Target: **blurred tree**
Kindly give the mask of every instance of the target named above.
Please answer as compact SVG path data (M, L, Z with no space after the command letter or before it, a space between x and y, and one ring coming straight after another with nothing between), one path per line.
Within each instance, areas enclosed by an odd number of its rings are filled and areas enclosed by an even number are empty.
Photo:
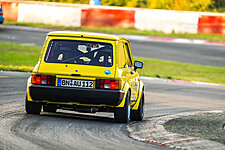
M210 6L210 8L221 12L225 12L225 0L213 0L213 2Z
M148 8L157 9L162 9L177 10L181 10L198 11L205 11L209 10L210 5L213 3L212 0L148 0Z
M90 0L79 0L80 2L80 4L89 4Z
M174 4L172 9L177 10L192 10L190 9L191 1L189 0L174 0Z
M110 6L114 6L115 5L114 0L101 0L101 4L103 5Z
M172 8L172 7L174 0L148 0L147 5L148 3L148 8L157 9L168 9Z
M159 9L179 10L196 11L212 11L216 12L217 11L221 12L225 12L225 0L101 0L101 4L107 6L120 6L144 8ZM34 0L37 1L56 2L70 3L85 4L89 4L90 0Z
M190 5L191 10L198 11L205 11L209 10L209 6L212 4L212 0L199 0L195 1L197 0L192 0L191 7Z
M129 0L126 5L128 7L134 7L147 8L147 0Z
M103 5L110 6L125 6L129 0L101 0L101 4Z

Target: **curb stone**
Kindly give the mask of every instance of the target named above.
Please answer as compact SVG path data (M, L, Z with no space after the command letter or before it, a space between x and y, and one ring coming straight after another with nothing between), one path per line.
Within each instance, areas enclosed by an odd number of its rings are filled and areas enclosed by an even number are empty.
M222 144L217 142L203 139L197 137L193 137L179 134L170 132L165 129L163 125L168 121L174 119L186 116L208 113L219 113L224 111L201 111L199 112L195 112L181 113L174 115L163 116L154 118L148 118L148 119L141 122L131 122L131 123L127 125L128 132L130 133L130 137L139 141L146 142L151 144L155 144L161 146L172 148L180 150L193 150L191 149L200 150L210 150L214 149L221 150L225 150L225 145Z

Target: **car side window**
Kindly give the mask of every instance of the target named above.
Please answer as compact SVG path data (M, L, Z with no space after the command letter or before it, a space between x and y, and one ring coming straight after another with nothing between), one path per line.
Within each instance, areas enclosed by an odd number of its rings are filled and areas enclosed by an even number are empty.
M124 50L126 59L126 63L130 68L132 66L132 62L131 57L129 51L129 47L127 43L124 44Z
M118 63L120 68L124 68L124 67L126 63L125 52L123 46L123 42L119 42L119 63Z

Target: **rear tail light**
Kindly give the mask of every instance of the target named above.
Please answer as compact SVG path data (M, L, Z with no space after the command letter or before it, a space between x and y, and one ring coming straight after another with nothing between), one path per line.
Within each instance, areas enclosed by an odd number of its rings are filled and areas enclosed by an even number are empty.
M0 16L3 16L3 13L0 13Z
M55 85L55 76L51 75L44 75L32 74L32 84L48 85Z
M99 89L117 89L117 90L121 89L121 80L117 80L103 79L97 79L96 82L96 88Z

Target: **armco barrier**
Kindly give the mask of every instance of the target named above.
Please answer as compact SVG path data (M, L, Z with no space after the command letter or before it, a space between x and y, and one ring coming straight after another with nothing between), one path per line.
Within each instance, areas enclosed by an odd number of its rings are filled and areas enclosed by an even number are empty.
M5 20L10 20L17 21L18 11L18 2L1 2L0 0L0 6L2 3L3 7L3 13Z
M103 26L113 27L132 28L134 28L134 22L135 24L134 17L135 11L133 10L126 10L108 9L96 9L90 8L92 9L82 9L81 26L96 27L96 26L105 27Z
M216 34L225 34L225 16L215 16L203 15L199 17L198 30L199 33Z
M65 7L56 6L52 6L41 4L25 4L21 3L18 7L19 12L18 15L18 21L20 22L24 22L41 23L54 25L73 26L78 27L76 26L81 26L80 22L81 18L80 19L81 13L81 8Z

